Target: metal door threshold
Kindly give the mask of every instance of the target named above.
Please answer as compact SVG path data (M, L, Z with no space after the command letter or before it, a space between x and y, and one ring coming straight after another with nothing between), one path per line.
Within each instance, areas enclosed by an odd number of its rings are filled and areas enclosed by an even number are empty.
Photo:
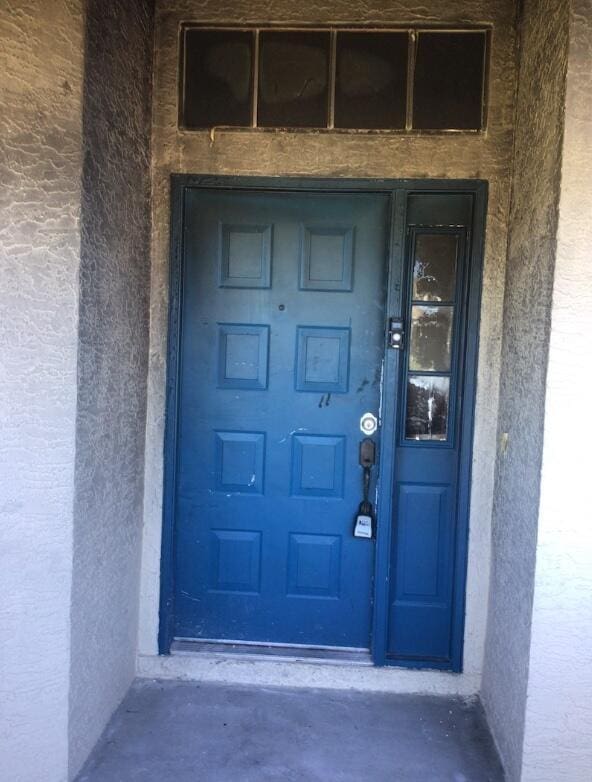
M344 647L326 647L291 644L286 645L257 643L253 642L218 640L203 640L176 638L171 645L171 655L187 655L204 654L233 659L264 659L278 661L311 662L352 665L374 665L369 649L363 649Z

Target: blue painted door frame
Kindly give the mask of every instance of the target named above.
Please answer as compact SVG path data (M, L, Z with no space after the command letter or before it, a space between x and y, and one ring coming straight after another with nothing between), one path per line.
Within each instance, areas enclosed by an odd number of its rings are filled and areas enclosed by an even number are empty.
M450 587L445 608L449 615L448 651L445 655L415 654L412 641L408 649L399 649L393 641L392 606L401 603L401 593L396 591L396 557L398 496L395 489L399 477L404 484L406 476L398 476L397 454L401 452L404 415L400 401L409 368L403 362L406 354L385 348L383 374L382 431L377 515L379 519L375 561L373 621L371 647L375 664L462 670L462 661L471 456L478 338L483 242L487 187L485 182L470 180L368 180L288 178L256 178L173 175L171 191L171 253L165 449L165 488L164 497L159 648L161 653L168 654L175 632L175 501L177 474L177 445L179 390L179 355L183 293L182 279L184 205L187 188L244 192L380 193L389 196L391 205L389 281L385 317L404 317L409 314L413 299L411 292L412 237L417 228L418 212L420 228L457 227L461 221L454 210L453 203L463 201L462 229L465 265L458 283L462 303L456 316L454 351L459 386L451 390L450 403L454 433L448 444L455 447L456 480L450 488L454 502L453 532L450 541ZM393 433L399 446L395 448L385 433ZM455 413L455 398L462 401Z

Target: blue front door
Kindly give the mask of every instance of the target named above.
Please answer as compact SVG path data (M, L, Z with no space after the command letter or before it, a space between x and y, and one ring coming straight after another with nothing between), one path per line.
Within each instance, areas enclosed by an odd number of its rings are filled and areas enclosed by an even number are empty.
M477 183L358 183L336 180L330 192L324 183L296 183L259 180L246 190L241 180L198 179L194 186L179 176L173 187L173 248L165 512L160 649L168 653L173 638L370 649L376 663L461 670L470 470L478 328L484 187ZM360 420L367 412L377 417L379 427L373 438L378 455L369 495L376 508L376 539L354 538L354 520L362 495L362 471L359 464ZM397 325L402 328L402 340L394 340Z
M233 192L189 188L185 191L176 447L174 637L369 649L370 645L375 543L352 536L354 516L363 494L358 459L361 416L379 413L388 262L390 194Z

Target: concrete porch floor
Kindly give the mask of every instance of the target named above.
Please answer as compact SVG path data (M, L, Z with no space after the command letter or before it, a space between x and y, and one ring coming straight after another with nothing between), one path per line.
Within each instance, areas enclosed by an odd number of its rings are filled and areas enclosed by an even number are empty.
M261 688L187 682L137 680L120 706L76 782L261 782L473 782L501 782L504 777L479 703L456 698L280 688Z

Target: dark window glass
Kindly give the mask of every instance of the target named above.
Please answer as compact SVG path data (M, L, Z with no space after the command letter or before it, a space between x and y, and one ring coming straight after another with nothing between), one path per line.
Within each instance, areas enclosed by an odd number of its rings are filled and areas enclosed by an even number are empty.
M258 109L258 125L264 127L327 127L330 36L328 32L285 32L267 31L260 34Z
M412 299L418 301L453 301L455 292L456 277L457 236L450 234L420 234L416 236L413 275L413 284Z
M452 336L454 308L450 306L435 306L413 305L411 313L411 328L409 354L409 369L415 371L449 371L451 363Z
M185 32L185 70L184 81L183 126L190 128L208 128L216 126L247 126L251 125L253 79L252 72L254 33L228 30L202 30L192 29Z
M406 98L408 39L407 33L355 33L337 33L335 104L335 127L373 129L405 128L406 120Z
M407 387L407 402L405 432L406 439L417 440L431 440L442 441L447 439L448 424L449 390L450 381L448 377L414 375L408 378Z
M485 33L454 33L420 32L418 38L413 99L413 129L480 129L482 125L484 50L486 38Z

